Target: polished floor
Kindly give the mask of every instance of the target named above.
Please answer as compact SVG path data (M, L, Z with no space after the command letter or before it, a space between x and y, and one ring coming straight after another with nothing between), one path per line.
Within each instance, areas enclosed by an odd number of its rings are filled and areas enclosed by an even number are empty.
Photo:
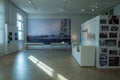
M80 67L75 61L71 55L71 50L57 49L56 50L52 49L45 49L41 50L25 50L15 53L13 53L8 55L0 56L0 80L120 80L120 69L98 69L94 67Z

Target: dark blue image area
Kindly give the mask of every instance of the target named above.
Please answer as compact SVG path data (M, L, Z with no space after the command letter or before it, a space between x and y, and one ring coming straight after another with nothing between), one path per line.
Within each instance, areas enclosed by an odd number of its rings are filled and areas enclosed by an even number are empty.
M59 43L64 42L69 44L70 46L71 43L71 39L69 35L69 38L52 38L46 37L48 38L42 37L41 39L41 36L27 36L27 42L32 43L45 43L43 44L48 45L52 43Z

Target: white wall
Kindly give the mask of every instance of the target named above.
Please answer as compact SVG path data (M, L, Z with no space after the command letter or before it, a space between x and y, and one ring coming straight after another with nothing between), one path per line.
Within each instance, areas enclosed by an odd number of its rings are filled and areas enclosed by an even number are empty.
M87 45L88 47L88 45L92 46L90 45L94 46L98 45L99 39L99 35L98 37L99 33L99 16L96 17L91 19L87 21L80 26L82 26L81 33L81 44L83 45Z
M4 0L0 0L0 56L4 51L4 26L5 20L4 15L5 17L4 13L5 15L5 10L4 12L5 8L4 4L5 4Z
M17 26L17 13L18 13L23 16L24 20L24 30L26 30L26 25L27 27L26 23L27 25L26 21L27 23L27 14L22 10L18 7L12 3L11 4L10 0L6 0L6 5L5 8L6 6L5 10L6 12L5 16L6 14L5 19L5 23L11 25L18 27ZM24 41L19 41L20 44L18 45L20 45L19 49L24 48ZM27 34L24 34L26 40L26 36L25 35ZM25 33L25 32L24 31L24 33Z
M120 15L120 4L117 5L113 7L114 11L114 15Z
M6 42L5 41L7 37L8 39L8 36L6 36L5 29L5 24L7 24L12 25L17 27L16 21L17 17L16 14L17 16L17 12L19 12L24 18L25 30L26 28L27 16L28 15L19 8L12 3L11 4L10 0L0 0L0 55L2 55L2 53L5 53L6 47Z
M29 14L28 19L38 19L42 18L40 19L44 18L48 18L46 19L51 18L71 18L71 35L72 41L76 41L80 42L80 25L84 22L93 17L95 16L93 15L59 15L55 14L57 15L30 15ZM28 27L29 27L29 26L28 25Z

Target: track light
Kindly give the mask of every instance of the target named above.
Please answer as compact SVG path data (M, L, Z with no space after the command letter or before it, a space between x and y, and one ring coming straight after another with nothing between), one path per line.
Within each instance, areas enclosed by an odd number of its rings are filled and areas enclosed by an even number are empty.
M31 1L30 0L27 2L31 4Z
M94 9L91 10L94 11Z
M33 4L34 3L30 0L27 2L32 5L37 11L39 9Z

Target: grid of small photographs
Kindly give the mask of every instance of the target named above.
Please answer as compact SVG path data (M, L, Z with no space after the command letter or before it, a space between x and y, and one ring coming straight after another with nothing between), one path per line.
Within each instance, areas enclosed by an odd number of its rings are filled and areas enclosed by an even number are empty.
M10 43L13 39L12 38L12 34L13 36L12 32L9 32L8 35L8 43Z
M18 39L18 33L17 32L13 33L15 32L9 32L8 35L8 43L11 43L13 41L17 41Z
M99 41L100 48L99 53L99 66L113 66L111 67L116 66L120 66L120 48L119 50L120 44L120 16L108 16L108 19L101 19L100 22L101 25L100 26Z
M15 40L18 40L18 33L16 31L14 34L15 36Z

